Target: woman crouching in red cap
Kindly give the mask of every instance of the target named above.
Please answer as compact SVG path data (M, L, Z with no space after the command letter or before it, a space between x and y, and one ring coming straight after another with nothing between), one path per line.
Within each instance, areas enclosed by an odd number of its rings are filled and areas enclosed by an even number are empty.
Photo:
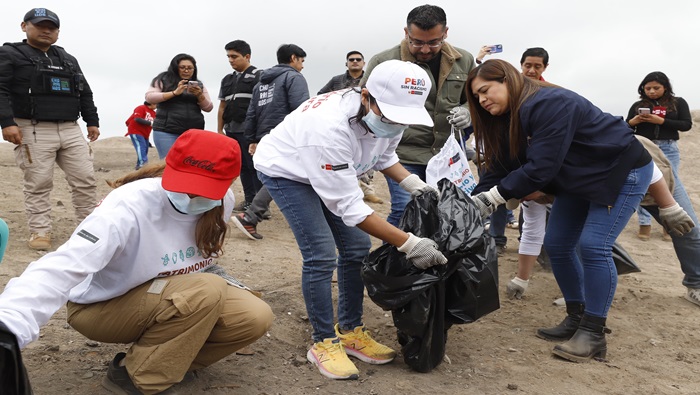
M110 365L102 385L115 393L136 394L152 394L161 392L181 381L187 372L208 366L255 341L267 331L273 319L270 307L223 272L214 261L222 252L227 220L231 214L235 199L228 186L240 173L240 149L235 140L205 130L189 130L177 139L163 164L147 166L116 181L113 186L117 186L79 226L64 245L29 265L21 276L10 281L0 297L0 322L16 335L21 348L36 339L40 328L67 301L68 324L90 339L111 343L133 343L126 353L118 353Z

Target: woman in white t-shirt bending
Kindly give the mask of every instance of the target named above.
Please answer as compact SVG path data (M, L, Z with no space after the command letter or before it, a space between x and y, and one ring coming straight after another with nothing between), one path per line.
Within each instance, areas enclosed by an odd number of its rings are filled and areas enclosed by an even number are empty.
M415 64L391 59L375 67L365 87L332 92L309 99L262 139L256 150L255 165L261 180L267 188L292 229L303 257L302 290L310 322L313 328L313 345L307 354L307 359L316 365L323 376L336 379L357 379L359 371L348 358L348 354L372 364L389 363L395 356L395 351L373 340L362 323L363 285L360 272L362 263L371 246L369 234L399 248L415 266L422 268L446 263L446 259L437 249L435 242L403 232L380 217L365 203L357 179L371 169L379 171L398 182L408 192L417 194L434 190L402 166L395 151L404 130L411 124L433 125L432 119L423 106L432 84L427 72ZM331 290L331 278L336 267L338 282L338 324L334 326L334 309Z
M87 338L107 343L132 343L127 352L119 352L109 365L103 385L114 393L160 393L182 380L187 372L207 366L252 343L267 331L273 319L270 307L226 274L214 262L221 253L227 227L226 222L232 212L234 200L229 187L240 171L240 150L234 139L204 130L188 130L176 140L166 159L166 164L151 164L116 181L116 187L79 226L64 245L29 265L21 276L10 281L0 297L0 323L15 334L21 347L38 338L40 328L67 301L67 322Z

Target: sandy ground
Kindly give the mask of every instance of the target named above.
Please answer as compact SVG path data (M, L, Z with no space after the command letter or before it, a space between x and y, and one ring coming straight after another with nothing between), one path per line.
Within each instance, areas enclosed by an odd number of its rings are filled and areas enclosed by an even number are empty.
M552 274L537 267L528 291L522 300L502 299L500 309L472 324L452 327L446 351L450 359L428 374L414 373L404 363L401 356L387 366L373 366L359 362L360 380L341 382L324 379L305 359L306 348L311 344L310 329L300 291L301 258L291 232L280 212L273 206L273 217L259 226L258 231L265 236L260 242L247 239L233 227L227 237L225 254L218 262L253 288L261 290L276 314L276 320L269 333L253 345L254 355L233 355L199 372L196 380L176 387L183 394L462 394L700 394L700 308L683 299L682 274L670 242L662 241L660 226L654 225L651 240L643 242L636 237L637 223L634 217L619 239L642 269L641 273L621 276L608 321L612 334L608 335L608 361L577 364L563 361L551 356L553 344L537 338L533 335L537 328L558 323L565 315L564 309L551 304L560 295ZM65 323L65 309L60 309L42 330L40 339L27 347L23 353L35 394L106 394L100 383L114 354L127 349L128 345L91 342ZM28 263L43 255L26 247L28 235L22 197L21 172L14 164L11 144L3 143L0 147L0 164L4 175L0 189L1 214L11 228L11 240L0 270L0 282L4 286L10 278L20 275ZM133 169L135 154L128 138L111 138L93 143L100 197L110 192L103 180L116 178ZM54 248L64 242L76 226L68 188L61 171L56 169L53 196ZM700 209L700 171L695 163L700 147L700 135L695 131L683 135L681 177L696 207ZM399 350L391 316L365 298L365 323L380 341ZM499 260L501 293L517 267L517 230L507 229L508 251ZM378 194L389 201L384 179L376 178ZM373 205L382 216L387 214L388 204ZM237 182L233 188L238 198L242 195L241 186ZM150 158L157 159L153 149Z

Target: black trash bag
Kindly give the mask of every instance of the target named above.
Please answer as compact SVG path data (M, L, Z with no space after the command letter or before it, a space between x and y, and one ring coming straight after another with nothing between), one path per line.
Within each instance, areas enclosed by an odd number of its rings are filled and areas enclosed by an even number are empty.
M634 260L624 248L616 241L612 247L612 257L617 270L618 275L641 272L641 270ZM551 271L551 263L549 257L544 248L542 248L540 254L537 259L537 262L546 270Z
M432 194L424 194L411 200L404 211L399 227L419 237L427 237L437 242L440 251L448 258L448 264L421 270L412 265L401 252L391 245L384 245L371 253L363 263L362 275L369 297L382 308L391 311L406 364L416 371L428 372L440 364L444 357L447 332L451 325L469 323L499 308L497 257L495 244L492 238L484 232L479 211L460 189L447 180L440 180L440 198Z
M33 394L25 367L22 361L20 349L15 335L0 321L0 395L29 395Z
M618 275L641 272L641 270L633 259L623 247L616 241L612 247L612 254ZM548 255L542 246L541 252L536 261L547 271L551 271L551 262ZM547 207L547 220L549 219L549 215L551 211L551 207Z
M616 241L613 245L612 250L613 259L617 270L618 275L641 272L641 270L636 263L624 248Z

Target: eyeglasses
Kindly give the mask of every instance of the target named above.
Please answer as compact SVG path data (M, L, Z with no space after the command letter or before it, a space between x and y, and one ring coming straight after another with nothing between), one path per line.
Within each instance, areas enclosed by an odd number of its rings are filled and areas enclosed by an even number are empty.
M190 66L179 66L179 69L185 71L190 71L194 70L194 67Z
M364 60L361 58L347 58L348 62L360 62Z
M439 39L432 40L427 42L424 42L419 40L415 40L409 36L408 35L410 45L415 48L421 48L427 45L430 48L437 48L441 46L444 42L444 34L443 37Z

